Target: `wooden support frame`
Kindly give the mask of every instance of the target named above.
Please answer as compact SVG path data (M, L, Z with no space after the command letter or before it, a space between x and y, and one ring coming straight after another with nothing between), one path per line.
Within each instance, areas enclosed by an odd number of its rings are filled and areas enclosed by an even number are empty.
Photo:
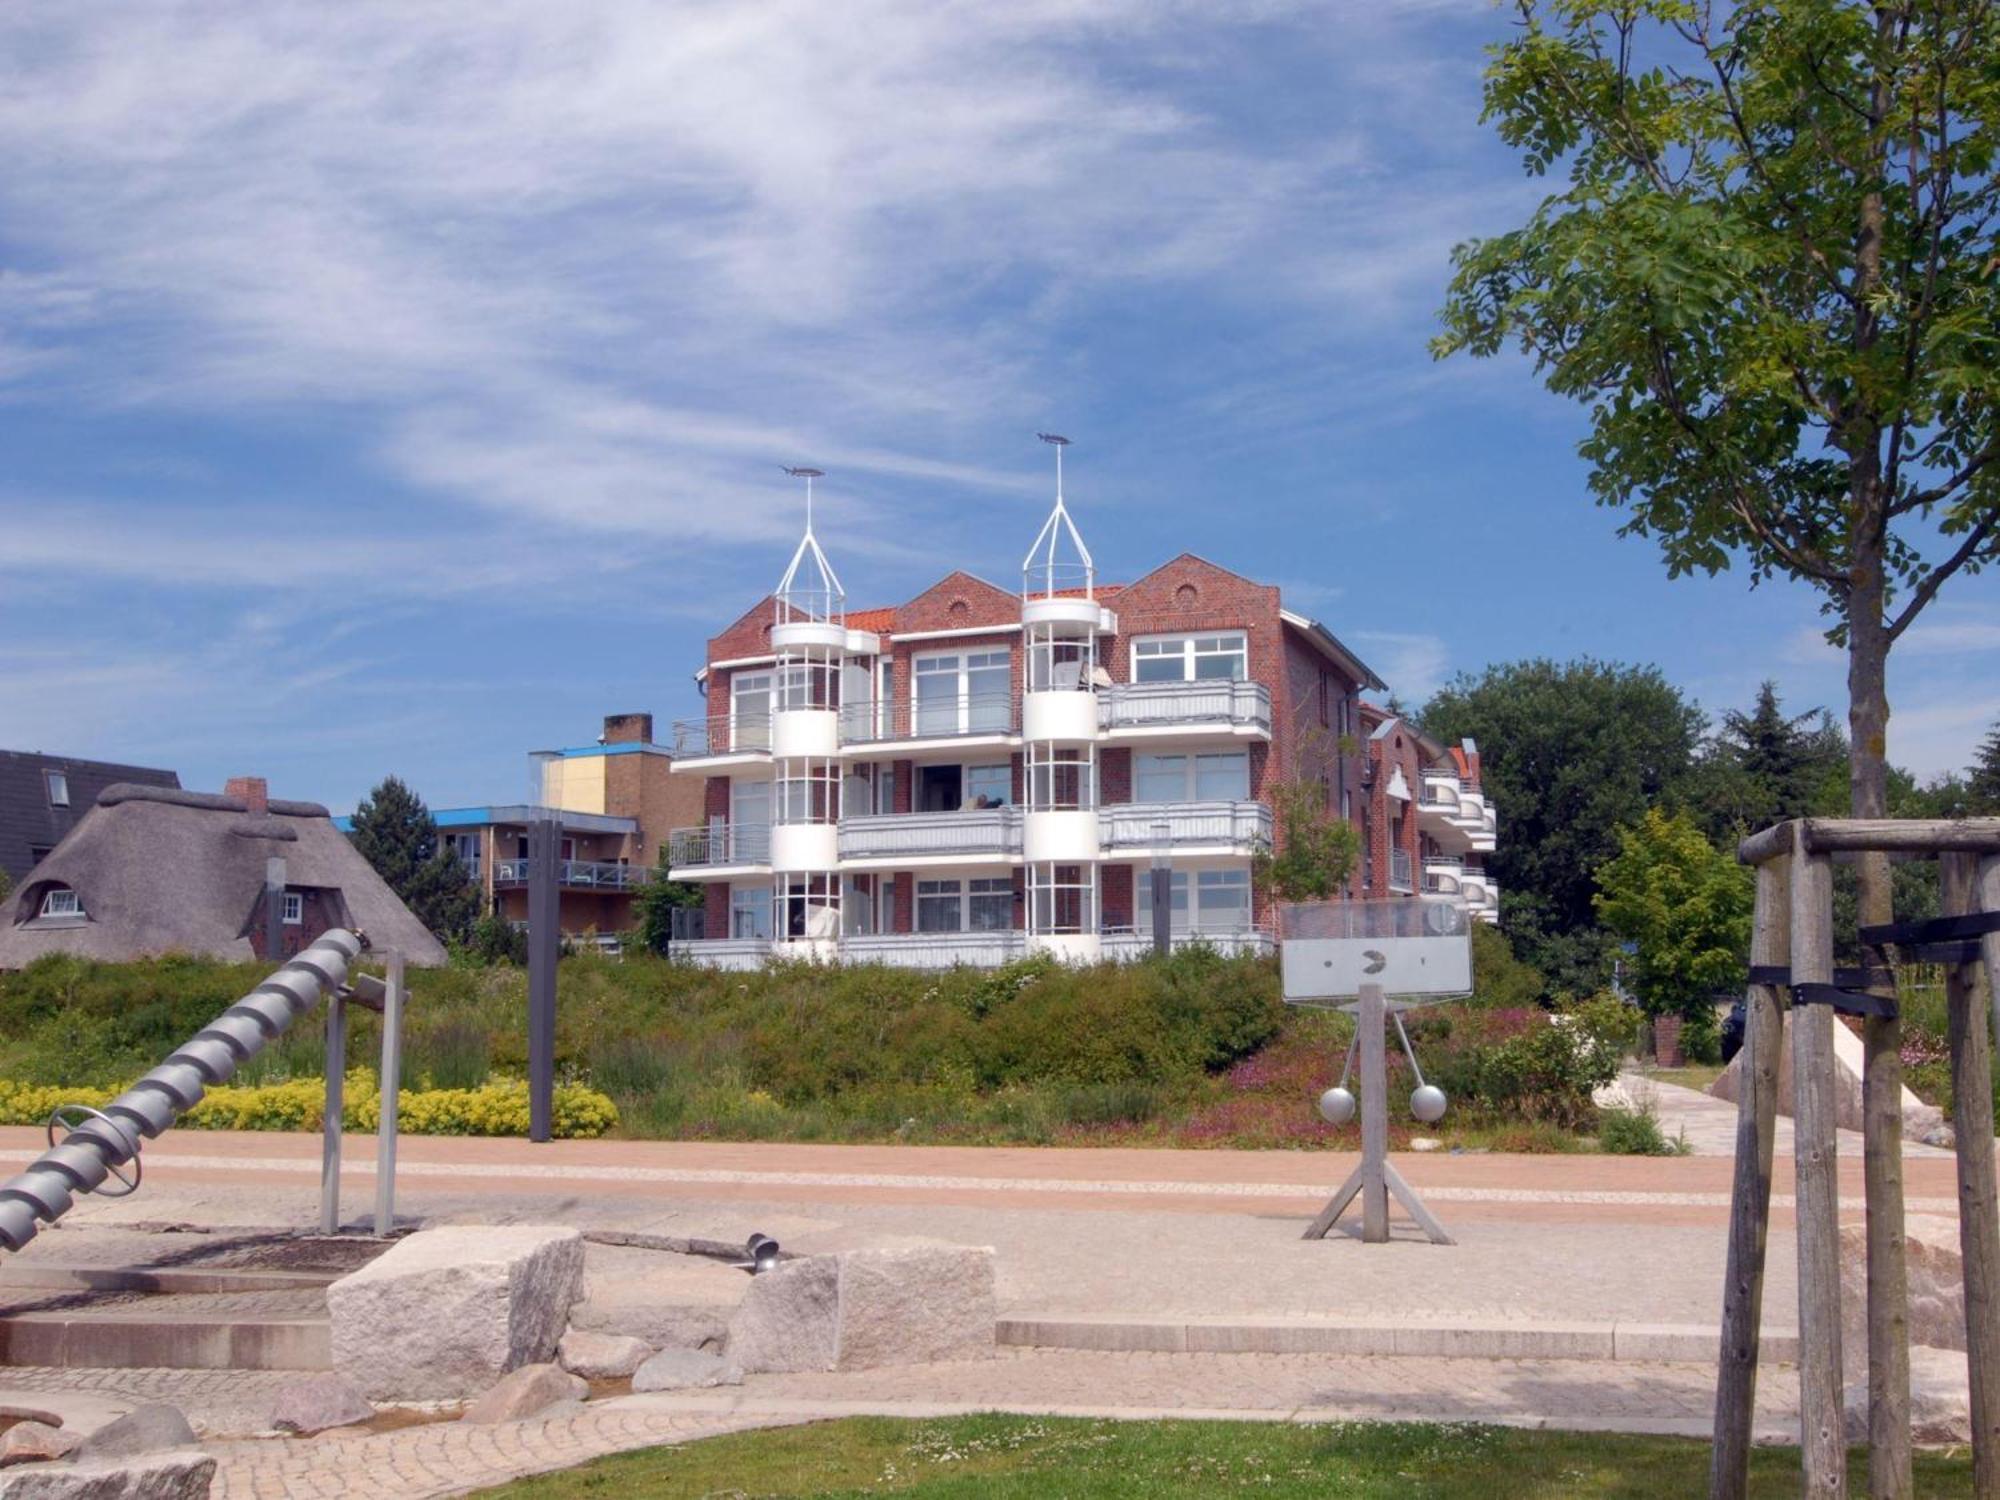
M1825 1498L1846 1495L1836 1159L1830 1005L1800 1001L1834 999L1831 863L1838 858L1938 858L1945 876L1946 916L2000 913L2000 818L1952 820L1795 819L1744 839L1738 857L1758 868L1751 962L1760 982L1749 986L1710 1479L1711 1497L1740 1500L1747 1490L1772 1177L1778 1060L1785 1005L1791 1008L1800 1342L1800 1435L1805 1493ZM1978 931L1977 954L1993 996L1990 1011L1978 1004L1979 978L1970 962L1947 964L1976 1495L2000 1500L2000 1185L1996 1185L1990 1070L2000 1033L2000 931ZM1870 1015L1864 1100L1869 1265L1870 1493L1874 1500L1898 1500L1909 1494L1907 1286L1902 1257L1900 1070L1883 1063L1897 1033ZM1870 941L1896 941L1888 929Z

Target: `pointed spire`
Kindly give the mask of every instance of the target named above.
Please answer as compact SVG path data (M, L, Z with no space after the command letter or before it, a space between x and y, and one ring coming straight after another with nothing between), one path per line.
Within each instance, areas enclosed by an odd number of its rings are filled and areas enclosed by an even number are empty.
M1038 438L1056 448L1056 493L1054 507L1023 561L1023 597L1053 597L1060 593L1078 593L1085 598L1094 598L1094 563L1066 507L1063 486L1063 451L1071 443L1067 437L1052 433L1037 433Z
M825 472L811 467L785 467L786 474L805 480L806 508L805 531L776 590L776 622L780 624L803 621L844 623L844 591L814 532L814 482Z

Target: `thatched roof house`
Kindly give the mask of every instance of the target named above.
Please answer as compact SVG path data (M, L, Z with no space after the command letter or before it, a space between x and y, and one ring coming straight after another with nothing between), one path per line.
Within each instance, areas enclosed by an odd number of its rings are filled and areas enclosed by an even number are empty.
M269 859L283 860L284 889L279 956L295 953L331 927L359 928L375 950L399 946L413 965L443 964L444 950L333 824L319 804L268 799L262 779L240 778L222 795L129 784L109 786L77 826L28 875L10 901L0 906L0 969L21 967L46 953L61 952L116 962L174 952L234 961L268 957L265 885Z

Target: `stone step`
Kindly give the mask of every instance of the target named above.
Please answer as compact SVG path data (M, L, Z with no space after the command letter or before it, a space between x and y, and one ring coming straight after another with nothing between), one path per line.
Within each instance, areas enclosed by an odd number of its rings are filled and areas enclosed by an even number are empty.
M109 1311L21 1311L0 1317L0 1365L78 1368L317 1371L331 1368L329 1328L325 1316L178 1314L146 1306L148 1299Z
M1412 1319L1400 1321L1301 1317L1192 1317L1170 1318L1011 1315L997 1320L995 1337L1001 1345L1107 1351L1369 1355L1378 1356L1715 1363L1719 1330L1708 1324L1549 1322ZM1797 1361L1797 1335L1792 1329L1768 1329L1762 1336L1762 1361L1783 1364Z

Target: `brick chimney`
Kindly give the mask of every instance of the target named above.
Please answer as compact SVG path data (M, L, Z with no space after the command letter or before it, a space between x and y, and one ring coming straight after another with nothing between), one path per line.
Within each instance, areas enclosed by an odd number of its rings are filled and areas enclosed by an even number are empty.
M651 743L653 739L653 717L651 713L608 714L603 721L603 742L607 744L632 743Z
M244 801L248 814L261 817L268 812L268 787L266 777L239 776L230 778L224 787L224 795Z

